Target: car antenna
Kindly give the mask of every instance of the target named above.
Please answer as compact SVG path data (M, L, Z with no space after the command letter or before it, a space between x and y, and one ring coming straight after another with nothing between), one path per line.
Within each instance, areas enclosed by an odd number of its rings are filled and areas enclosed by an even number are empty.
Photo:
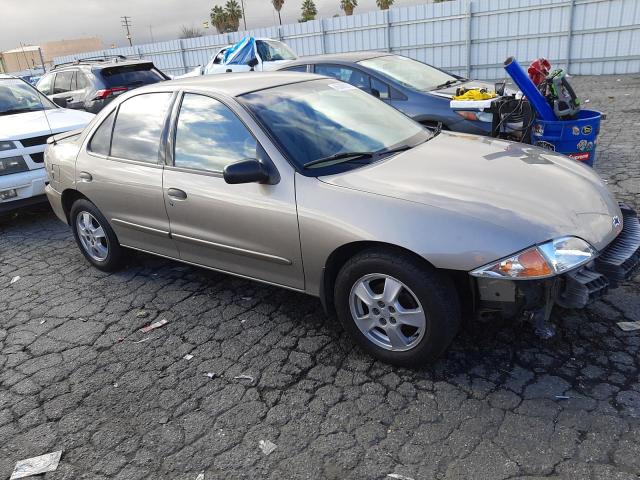
M51 125L48 118L44 104L41 97L43 94L36 88L32 86L31 87L36 91L37 95L37 97L42 108L42 111L49 130L51 134L52 144L55 145L57 144L55 138Z

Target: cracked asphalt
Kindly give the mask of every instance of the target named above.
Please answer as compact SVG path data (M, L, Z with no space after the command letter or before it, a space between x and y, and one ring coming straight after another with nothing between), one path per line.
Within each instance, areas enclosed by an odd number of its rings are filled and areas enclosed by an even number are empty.
M378 479L407 477L413 479L502 478L637 479L640 471L640 332L622 332L615 322L640 320L640 286L635 279L583 311L554 310L559 336L545 343L533 337L531 330L511 322L467 323L447 354L432 367L415 370L399 369L375 361L356 349L335 321L324 316L317 299L137 253L124 271L108 275L89 267L74 242L70 231L44 206L0 220L0 479L8 478L17 460L63 449L59 468L40 479L196 479L202 471L205 479ZM638 154L640 75L573 78L573 84L589 107L607 112L598 147L597 169L620 198L640 208L640 159ZM161 318L169 323L144 335L138 329ZM267 456L259 449L259 440L270 440L278 447Z

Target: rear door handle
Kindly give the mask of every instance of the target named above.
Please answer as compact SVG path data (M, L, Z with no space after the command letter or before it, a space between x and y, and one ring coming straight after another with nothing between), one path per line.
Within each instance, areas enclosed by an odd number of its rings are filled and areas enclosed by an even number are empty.
M73 102L74 98L75 97L67 97L65 100L68 102Z
M79 177L82 181L87 182L91 182L92 180L92 176L91 174L87 172L82 171L79 173Z
M185 200L187 197L187 193L182 190L174 188L169 188L167 192L168 196L174 199L179 200Z

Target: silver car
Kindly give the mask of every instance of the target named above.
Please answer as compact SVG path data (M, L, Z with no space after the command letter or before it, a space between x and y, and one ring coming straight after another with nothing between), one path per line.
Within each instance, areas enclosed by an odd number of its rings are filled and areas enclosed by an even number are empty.
M46 192L56 215L69 225L85 258L102 271L120 267L129 248L318 296L329 313L334 311L358 344L379 359L401 365L416 365L433 360L447 348L459 329L462 315L495 313L531 319L540 333L549 333L548 321L552 306L581 307L631 276L640 258L640 228L635 211L618 204L594 171L564 156L530 146L472 135L428 130L391 107L349 84L304 73L277 72L200 77L161 83L131 91L107 106L81 134L55 137L44 158L51 179Z

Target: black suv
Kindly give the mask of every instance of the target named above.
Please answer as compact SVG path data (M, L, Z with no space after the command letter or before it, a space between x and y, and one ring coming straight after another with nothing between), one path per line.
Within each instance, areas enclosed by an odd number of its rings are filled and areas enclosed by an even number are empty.
M84 110L94 113L98 112L115 97L127 91L141 86L156 83L170 78L155 67L153 62L144 60L131 60L121 56L112 57L98 57L79 60L74 62L55 65L36 83L36 88L61 107Z

